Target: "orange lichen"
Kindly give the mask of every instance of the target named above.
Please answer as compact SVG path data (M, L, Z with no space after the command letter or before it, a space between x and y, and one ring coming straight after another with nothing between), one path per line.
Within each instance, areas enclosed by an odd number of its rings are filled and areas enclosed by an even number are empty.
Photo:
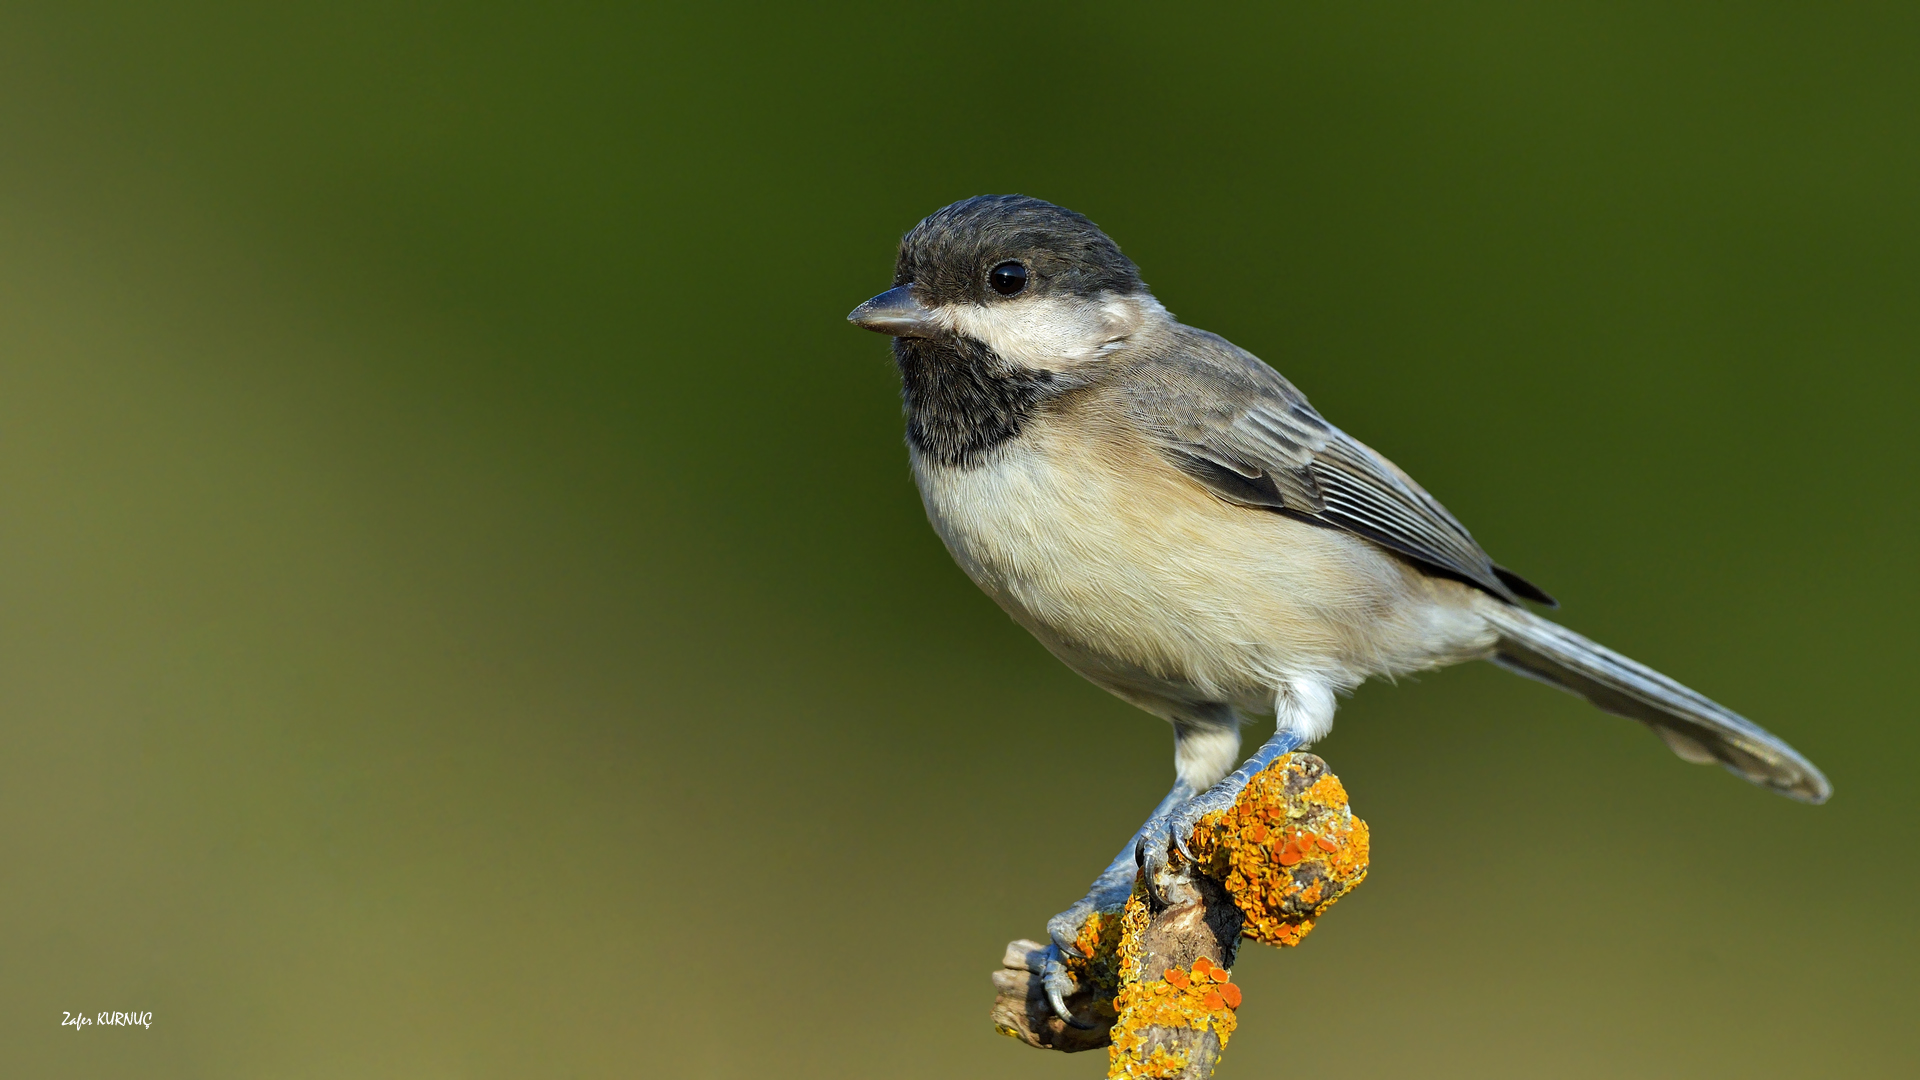
M1124 1073L1110 1073L1110 1075L1162 1078L1178 1078L1187 1071L1188 1059L1186 1055L1163 1046L1155 1046L1147 1057L1135 1067Z
M1158 981L1138 978L1140 958L1135 944L1131 961L1123 959L1123 987L1115 1003L1118 1019L1112 1031L1109 1077L1176 1077L1185 1073L1188 1057L1158 1044L1149 1046L1150 1030L1186 1028L1213 1032L1223 1048L1236 1025L1234 1010L1242 1000L1239 988L1227 982L1228 973L1203 956L1188 970L1171 966ZM1129 921L1139 909L1138 924L1144 931L1146 904L1138 895L1128 908ZM1127 956L1127 943L1122 946L1123 958Z
M1233 805L1224 812L1203 818L1189 842L1201 871L1221 882L1246 918L1245 935L1269 944L1291 946L1301 940L1327 908L1366 877L1369 836L1365 822L1351 814L1343 785L1315 758L1289 754L1255 776ZM1271 837L1275 822L1282 822L1283 840Z
M1062 957L1063 964L1080 987L1093 989L1094 993L1090 1008L1095 1017L1114 1015L1114 999L1119 989L1120 980L1117 956L1123 933L1122 911L1116 910L1093 912L1083 925L1075 941L1078 956L1066 955Z
M1197 871L1219 882L1244 917L1243 935L1276 946L1296 945L1333 903L1365 878L1370 838L1365 822L1351 814L1344 788L1317 757L1289 754L1256 775L1229 809L1203 818L1189 840ZM1081 932L1079 945L1092 959L1068 961L1078 980L1094 979L1104 1000L1107 986L1114 986L1109 1077L1176 1077L1184 1074L1197 1043L1167 1045L1168 1032L1183 1029L1212 1033L1222 1049L1236 1026L1242 991L1226 968L1203 956L1188 968L1170 967L1158 978L1144 978L1147 962L1141 942L1152 918L1142 887L1138 883L1124 910L1096 915Z

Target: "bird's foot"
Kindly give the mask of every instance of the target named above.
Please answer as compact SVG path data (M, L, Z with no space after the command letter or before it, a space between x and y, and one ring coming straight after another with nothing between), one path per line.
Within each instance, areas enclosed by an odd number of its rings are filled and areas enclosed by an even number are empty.
M1119 911L1125 904L1134 884L1134 868L1117 861L1094 882L1087 894L1064 911L1049 919L1047 927L1051 943L1044 951L1038 973L1042 977L1048 1000L1057 1016L1075 1028L1090 1029L1094 1024L1077 1019L1066 1003L1066 999L1079 991L1080 986L1069 965L1068 960L1083 960L1091 958L1078 942L1088 921L1095 913Z
M1278 759L1300 747L1306 740L1289 727L1281 726L1246 762L1206 791L1187 799L1164 805L1143 827L1136 840L1135 856L1146 891L1156 905L1168 903L1161 881L1175 851L1188 863L1194 862L1188 843L1196 825L1207 815L1227 811L1241 795L1255 776Z
M1148 892L1156 904L1165 904L1167 899L1160 886L1160 878L1168 870L1174 852L1190 863L1194 861L1188 842L1198 824L1208 814L1222 812L1231 807L1251 779L1236 772L1206 791L1168 809L1147 822L1138 837L1135 855L1139 870Z

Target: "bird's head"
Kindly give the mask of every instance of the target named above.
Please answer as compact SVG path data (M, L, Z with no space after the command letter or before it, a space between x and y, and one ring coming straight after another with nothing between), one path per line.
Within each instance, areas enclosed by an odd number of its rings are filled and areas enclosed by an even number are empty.
M980 196L954 203L925 218L902 238L893 287L856 308L848 317L856 325L905 340L967 338L984 345L1006 363L1029 369L1062 372L1110 356L1134 337L1168 322L1168 316L1142 282L1136 267L1094 223L1078 213L1023 195Z

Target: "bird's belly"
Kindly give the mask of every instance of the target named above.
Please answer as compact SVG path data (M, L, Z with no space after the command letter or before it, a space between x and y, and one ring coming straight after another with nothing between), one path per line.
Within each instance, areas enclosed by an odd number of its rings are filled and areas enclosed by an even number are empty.
M965 469L915 466L929 518L955 558L974 581L1072 667L1123 696L1167 695L1262 708L1280 684L1307 673L1350 686L1373 674L1431 666L1432 635L1413 623L1429 623L1404 566L1365 542L1277 515L1224 504L1154 458L1115 461L1080 446L1023 438L981 463Z

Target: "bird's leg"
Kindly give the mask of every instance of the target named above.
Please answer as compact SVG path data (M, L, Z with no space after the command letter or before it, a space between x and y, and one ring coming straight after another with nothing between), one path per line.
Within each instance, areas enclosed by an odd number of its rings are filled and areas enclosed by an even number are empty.
M1276 728L1272 736L1237 769L1202 792L1150 820L1137 837L1137 863L1148 889L1158 903L1166 901L1156 893L1157 876L1165 867L1174 849L1191 862L1188 839L1203 816L1228 809L1256 775L1282 756L1324 735L1331 726L1335 704L1332 688L1318 681L1297 681L1282 688L1276 696Z
M1041 971L1050 1002L1058 1016L1073 1026L1082 1026L1065 1007L1065 999L1078 989L1062 958L1080 955L1074 944L1088 917L1095 912L1121 908L1132 889L1140 863L1138 853L1150 837L1164 837L1166 824L1176 810L1225 775L1239 756L1239 716L1226 704L1187 705L1169 715L1175 735L1175 784L1122 851L1098 877L1085 897L1047 923L1052 944L1046 951Z
M1084 1028L1092 1027L1075 1019L1064 1000L1079 989L1062 960L1066 955L1081 956L1075 943L1087 919L1096 912L1114 910L1123 906L1132 890L1138 866L1136 853L1140 842L1155 822L1161 820L1175 807L1192 799L1196 789L1184 779L1179 779L1142 827L1094 882L1084 897L1048 921L1048 932L1051 939L1037 974L1042 975L1049 1001L1056 1014L1072 1026Z

